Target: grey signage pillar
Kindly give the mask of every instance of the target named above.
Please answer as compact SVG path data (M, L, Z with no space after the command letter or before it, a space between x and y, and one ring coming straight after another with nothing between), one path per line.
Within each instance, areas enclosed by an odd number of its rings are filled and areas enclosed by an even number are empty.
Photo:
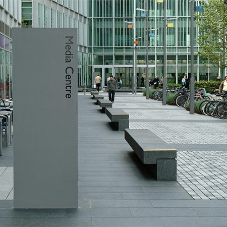
M78 90L77 59L77 29L57 29L15 28L13 31L13 86L14 108L14 208L78 208L78 98L77 94Z

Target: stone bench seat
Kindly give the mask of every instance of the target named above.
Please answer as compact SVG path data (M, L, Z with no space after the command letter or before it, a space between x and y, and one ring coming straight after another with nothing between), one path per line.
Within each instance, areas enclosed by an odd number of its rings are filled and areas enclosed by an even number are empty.
M157 180L161 180L176 181L177 179L177 150L173 148L171 144L168 144L156 135L147 129L125 129L125 139L129 144L143 163L149 166L151 170L153 175L155 176Z
M108 100L102 99L98 99L97 102L98 100L98 105L102 108L102 112L106 113L105 112L105 109L108 108L112 108L112 102Z
M99 95L99 92L97 91L91 91L92 98L94 99L94 95Z
M111 122L115 122L117 124L117 128L119 131L123 131L127 128L129 128L129 114L124 111L124 110L116 108L106 108L106 115L108 116L111 121Z
M104 99L104 96L102 95L95 95L93 96L96 101L96 104L98 104L98 100L100 99Z

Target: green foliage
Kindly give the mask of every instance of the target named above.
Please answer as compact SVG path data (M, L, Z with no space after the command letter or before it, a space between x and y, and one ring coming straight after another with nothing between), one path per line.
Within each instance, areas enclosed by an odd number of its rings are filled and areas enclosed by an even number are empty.
M171 87L169 86L174 87L181 87L181 84L171 83L167 83L167 87Z
M167 87L180 87L181 85L182 84L171 83L167 83ZM159 88L163 87L162 86L162 84L159 84Z
M22 19L21 22L21 27L23 28L27 28L28 26L26 25L28 24L24 22L24 19Z
M198 37L197 41L200 47L200 50L198 54L204 58L209 60L209 62L204 62L205 65L208 66L207 63L212 64L219 67L219 66L223 69L227 66L227 62L225 61L226 57L227 43L226 35L227 17L227 4L224 4L224 0L209 0L209 3L206 3L206 1L201 1L201 5L203 5L204 9L202 12L196 12L195 16L197 20L196 25L197 23L198 29Z
M205 100L202 99L200 100L194 101L194 109L196 113L201 113L200 108L199 110L200 104Z
M207 93L214 93L214 90L219 89L219 87L221 83L221 81L198 81L200 82L195 82L195 89L198 88L205 88ZM149 97L152 98L153 98L153 93L157 90L153 89L149 89ZM168 82L168 86L178 87L182 86L179 84L169 84ZM143 91L143 95L146 96L146 88L144 88ZM172 99L172 97L170 94L171 98L169 99ZM167 94L168 96L168 93Z
M151 98L152 100L154 92L158 90L154 89L149 89L149 98Z
M218 81L198 81L200 82L195 82L195 88L205 88L207 93L214 93L215 88L216 89L219 89L220 83L222 82Z
M172 105L176 104L175 103L175 99L174 99L176 94L169 92L167 92L166 97L166 103Z
M197 113L201 113L200 109L199 108L202 101L203 103L203 99L199 100L196 101L195 99L194 104L194 111ZM187 102L185 106L186 110L190 110L190 102L188 104Z
M186 103L185 105L185 109L188 110L190 109L190 103Z
M200 107L201 103L205 100L203 99L198 100L196 101L195 99L194 104L194 111L197 113L202 114L202 113L199 107ZM190 110L190 103L186 103L185 108L187 109L185 110Z
M151 98L152 100L154 92L158 90L149 88L149 98ZM143 96L146 96L146 88L143 88Z

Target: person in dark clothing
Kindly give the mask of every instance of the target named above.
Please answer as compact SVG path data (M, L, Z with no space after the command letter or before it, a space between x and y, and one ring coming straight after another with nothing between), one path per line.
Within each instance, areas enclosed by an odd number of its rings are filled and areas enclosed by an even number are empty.
M115 91L117 84L112 75L111 74L110 79L107 83L107 87L109 95L109 101L114 102L115 92Z
M141 80L141 87L144 87L144 77L142 75Z
M190 79L187 74L185 74L186 78L186 83L185 88L188 89L189 89Z
M120 77L118 77L117 82L117 88L120 89L121 89L122 81Z
M159 80L158 76L155 76L154 80L152 82L154 90L155 89L157 88L159 84Z

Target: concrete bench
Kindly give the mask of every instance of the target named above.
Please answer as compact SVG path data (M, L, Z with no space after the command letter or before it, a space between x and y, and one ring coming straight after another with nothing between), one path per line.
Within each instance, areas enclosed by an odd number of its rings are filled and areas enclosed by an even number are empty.
M125 110L114 108L106 108L106 115L108 116L111 121L111 122L115 122L117 126L117 128L119 131L123 131L127 128L129 128L129 114L124 111Z
M97 91L91 91L92 98L94 99L94 95L99 95L99 92Z
M166 180L169 181L177 181L177 159L176 161L177 154L177 150L173 148L171 144L168 144L156 135L147 129L125 129L125 139L129 144L135 152L142 162L143 164L147 164L158 181Z
M98 100L98 104L101 108L102 106L102 112L106 113L105 112L105 109L108 108L112 108L112 102L108 100L102 99L98 99L97 102Z
M94 95L94 99L96 100L96 104L98 104L98 100L100 99L104 99L104 96L102 95Z

